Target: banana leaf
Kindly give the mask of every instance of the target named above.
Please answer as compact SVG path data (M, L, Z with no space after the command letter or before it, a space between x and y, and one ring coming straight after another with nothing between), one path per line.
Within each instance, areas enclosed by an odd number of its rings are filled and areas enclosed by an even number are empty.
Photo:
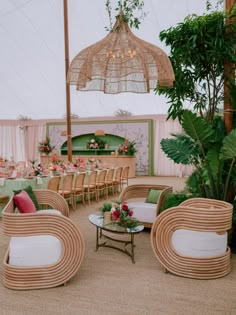
M211 141L211 140L214 136L214 130L213 130L211 125L209 125L205 119L201 117L199 117L195 114L187 110L185 110L183 114L182 125L183 128L186 134L193 139L198 142L199 146L202 147L207 147Z

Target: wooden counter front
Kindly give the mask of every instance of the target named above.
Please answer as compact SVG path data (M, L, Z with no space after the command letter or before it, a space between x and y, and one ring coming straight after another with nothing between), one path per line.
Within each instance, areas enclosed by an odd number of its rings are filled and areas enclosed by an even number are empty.
M136 159L135 156L119 155L101 155L97 156L93 155L84 155L80 157L85 161L89 159L99 159L102 163L106 163L112 166L116 167L121 166L123 167L127 165L130 167L129 172L129 177L132 178L136 176L136 170L135 163ZM41 155L40 157L41 163L44 167L52 162L52 156L48 155ZM57 157L59 158L57 159L67 161L67 156L63 155L61 155ZM73 156L71 161L75 161L75 158L79 156Z

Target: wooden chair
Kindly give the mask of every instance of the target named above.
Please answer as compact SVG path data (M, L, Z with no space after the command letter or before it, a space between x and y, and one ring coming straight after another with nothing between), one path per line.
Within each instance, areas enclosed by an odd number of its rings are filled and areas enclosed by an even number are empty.
M230 229L232 224L232 212L233 206L229 203L217 200L204 198L193 198L183 202L179 206L170 208L161 213L153 224L151 232L151 243L152 249L159 262L164 266L165 270L177 275L189 278L204 279L212 279L221 277L227 275L230 271L230 249L227 245L227 235L226 231ZM176 236L179 231L182 233L182 238L177 239ZM186 249L186 241L192 246ZM189 251L193 254L185 253ZM182 239L185 241L181 242Z
M90 204L91 196L95 196L96 199L96 185L97 171L91 171L89 175L88 174L88 179L87 183L84 184L84 188L85 196L86 194L88 201L89 206Z
M105 180L105 198L108 198L109 192L110 189L113 194L113 198L114 196L113 185L113 181L114 173L115 169L114 168L110 168L112 169L107 170L107 172Z
M112 186L113 186L113 195L118 194L121 192L121 177L123 169L123 167L117 167L115 173Z
M106 189L105 182L107 171L105 168L104 170L102 170L97 174L96 183L96 199L98 202L101 194L102 196L102 193L105 199L106 197Z
M155 204L153 204L154 208L154 218L152 222L148 222L144 219L142 220L141 221L139 217L136 218L146 227L151 228L153 223L155 219L160 213L161 208L164 203L165 202L168 195L168 194L172 193L173 189L172 187L167 185L149 184L136 184L128 186L120 193L119 200L122 201L127 201L130 206L131 204L131 208L132 208L132 204L133 202L133 207L134 215L135 217L135 205L142 208L145 215L145 211L149 210L145 207L149 205L145 202L151 189L160 191L159 197L158 198Z
M55 177L51 177L49 180L47 185L47 189L52 190L58 192L59 190L61 180L61 176L53 176Z
M129 168L131 168L127 165L128 166L124 166L121 176L121 189L122 191L125 185L128 186L129 172Z
M86 174L87 173L80 173L78 174L77 174L74 181L73 190L73 208L76 209L76 203L77 197L81 197L82 198L82 202L85 207L84 194L84 182Z
M67 202L61 195L54 191L48 190L34 190L37 201L40 205L49 207L60 211L62 215L47 213L51 210L41 210L41 214L33 213L27 213L25 214L15 213L14 201L12 196L2 213L3 229L4 234L9 237L28 237L44 235L48 235L56 237L62 243L62 249L61 256L57 262L49 265L32 266L28 267L10 265L9 260L9 248L4 259L3 278L4 286L11 289L21 290L34 289L38 289L54 287L64 284L70 280L78 271L81 265L84 256L85 246L83 238L79 229L69 218L69 208Z
M70 173L65 175L62 177L62 182L61 187L58 191L58 193L62 195L68 202L68 204L72 204L73 202L73 189L74 173Z

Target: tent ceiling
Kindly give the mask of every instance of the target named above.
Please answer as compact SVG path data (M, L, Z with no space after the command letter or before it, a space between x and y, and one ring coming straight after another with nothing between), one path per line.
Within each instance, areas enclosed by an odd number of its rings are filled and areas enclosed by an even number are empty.
M0 30L1 44L0 75L1 119L14 119L21 115L30 117L34 119L53 118L62 118L66 111L65 90L63 8L63 0L9 0L0 2ZM71 112L82 117L111 115L119 108L126 109L137 115L144 114L153 114L166 113L167 107L165 98L156 95L152 92L144 95L138 95L131 93L116 95L105 95L100 92L77 92L72 86L71 91ZM69 35L70 61L82 49L101 39L106 35L105 26L109 26L108 15L105 9L105 1L69 0ZM176 1L170 0L145 0L144 11L149 13L141 23L140 30L132 30L136 35L158 46L168 53L167 49L159 40L159 32L183 20L185 16L192 13L201 14L205 11L205 1L180 0ZM214 0L213 4L218 1Z

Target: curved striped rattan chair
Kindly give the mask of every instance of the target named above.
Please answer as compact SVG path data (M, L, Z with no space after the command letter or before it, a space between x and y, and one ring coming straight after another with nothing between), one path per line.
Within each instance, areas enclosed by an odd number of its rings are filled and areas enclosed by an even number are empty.
M198 279L212 279L221 277L227 275L230 271L230 249L227 245L227 235L226 231L231 228L232 220L232 205L226 202L212 199L200 198L192 198L181 203L179 206L170 208L161 213L153 224L151 232L151 245L154 253L160 263L164 266L165 270L179 276ZM182 253L179 248L184 247L184 244L190 239L182 238L179 242L181 246L177 249L174 240L174 234L178 231L183 231L188 233L195 233L195 241L190 240L191 248L196 247L193 255ZM224 243L223 250L217 254L213 254L215 247L219 246L219 239L224 236ZM200 235L200 239L196 239L196 235ZM197 240L199 242L197 246L195 244ZM210 244L214 239L214 243Z
M36 266L15 266L9 264L9 247L4 259L3 282L7 288L19 290L36 289L55 287L66 283L77 273L83 260L85 247L83 238L80 231L76 225L68 218L69 214L69 208L67 202L61 195L54 191L48 190L33 190L38 203L44 207L48 206L59 211L64 215L52 214L47 213L48 210L41 210L47 212L39 214L31 213L24 214L16 213L12 196L2 213L3 225L4 234L10 237L23 237L41 235L50 235L56 237L62 243L62 252L59 260L52 264Z

